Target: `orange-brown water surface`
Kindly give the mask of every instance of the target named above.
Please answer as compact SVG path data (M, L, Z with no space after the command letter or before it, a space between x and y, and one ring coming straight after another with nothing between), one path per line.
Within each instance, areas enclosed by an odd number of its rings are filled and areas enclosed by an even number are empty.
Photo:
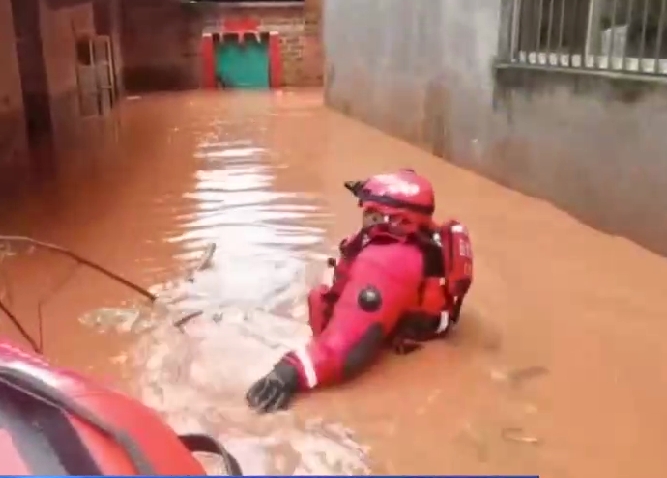
M0 221L3 232L27 234L72 248L160 294L162 304L151 311L135 295L92 272L79 269L71 282L43 304L46 354L58 363L78 368L129 391L162 412L181 431L206 430L218 436L238 456L246 473L538 473L549 478L659 476L667 472L667 348L663 344L667 335L667 261L621 239L597 232L541 201L519 195L323 107L320 91L263 93L194 92L128 98L106 126L93 127L80 147L41 163L40 173L3 200ZM306 341L304 291L324 273L324 259L341 237L359 225L359 212L341 182L398 167L411 167L430 176L436 185L439 215L455 215L471 228L476 254L476 278L460 328L450 341L436 342L407 357L389 356L354 383L304 397L287 413L259 417L247 410L243 398L247 386L262 374L287 347ZM63 258L25 250L17 256L3 255L3 293L33 332L37 327L35 303L67 274L71 263ZM205 312L179 330L169 325L180 313L200 308ZM209 264L186 280L210 244L217 246Z

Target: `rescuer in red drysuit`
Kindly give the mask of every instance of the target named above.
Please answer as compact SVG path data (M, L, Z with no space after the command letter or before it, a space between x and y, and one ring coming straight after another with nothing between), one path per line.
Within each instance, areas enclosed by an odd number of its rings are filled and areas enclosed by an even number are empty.
M400 170L391 174L375 175L364 181L347 182L345 186L356 196L363 211L363 224L361 230L340 242L340 261L329 259L329 265L334 268L333 286L319 285L308 294L309 322L313 336L304 350L289 352L276 364L271 372L251 386L246 396L249 406L261 412L270 412L286 408L293 395L298 391L333 383L355 376L370 364L384 345L391 345L397 353L407 353L419 347L419 342L445 336L458 321L462 302L472 282L472 250L466 227L453 219L440 226L433 223L434 193L430 181L411 170Z

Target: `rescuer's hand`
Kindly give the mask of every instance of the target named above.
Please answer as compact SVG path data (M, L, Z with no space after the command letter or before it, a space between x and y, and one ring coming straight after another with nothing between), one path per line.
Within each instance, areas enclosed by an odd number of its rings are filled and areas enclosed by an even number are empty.
M250 408L262 413L270 413L287 408L291 399L298 389L299 379L298 370L291 364L284 359L279 361L271 372L253 384L249 389L246 395L246 400Z

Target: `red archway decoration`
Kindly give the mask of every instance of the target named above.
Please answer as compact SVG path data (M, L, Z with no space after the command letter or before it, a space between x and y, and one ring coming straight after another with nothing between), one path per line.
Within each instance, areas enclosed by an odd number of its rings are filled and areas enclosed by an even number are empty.
M246 31L251 32L259 30L259 20L253 18L245 17L230 17L223 20L222 28L224 32L233 32Z
M202 60L202 86L205 88L216 88L215 71L215 64L213 38L211 34L203 34L200 46L200 52Z
M269 64L270 86L273 88L279 88L282 83L282 64L280 50L279 34L276 32L270 32L269 37Z
M237 34L239 43L244 42L244 35L247 33L259 35L259 20L247 17L231 17L223 19L222 29L224 33L233 33Z

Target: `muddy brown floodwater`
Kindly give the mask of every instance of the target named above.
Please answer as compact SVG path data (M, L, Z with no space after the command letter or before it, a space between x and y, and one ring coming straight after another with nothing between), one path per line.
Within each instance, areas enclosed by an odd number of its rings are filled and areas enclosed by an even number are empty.
M318 90L280 93L236 93L198 92L129 98L106 126L90 125L87 144L49 162L42 159L40 171L3 202L1 226L8 233L23 233L66 245L159 292L170 306L147 310L133 295L90 272L78 271L70 283L44 305L46 353L58 363L76 367L128 390L159 410L179 429L204 429L220 437L238 457L247 473L536 473L549 478L659 476L667 471L667 346L666 260L625 241L588 228L548 204L508 190L324 108ZM389 357L353 383L302 398L291 412L259 418L245 409L243 392L288 347L306 340L304 293L324 273L323 259L340 237L358 226L360 215L341 182L405 165L428 174L436 183L439 216L454 214L470 226L476 250L477 275L460 328L450 342L434 343L410 357ZM32 330L36 329L34 302L69 270L67 260L35 253L6 258L3 282L10 283L12 304ZM211 242L218 245L210 267L185 280L189 270ZM169 325L177 311L204 308L204 314L179 331ZM14 334L5 323L3 333Z

